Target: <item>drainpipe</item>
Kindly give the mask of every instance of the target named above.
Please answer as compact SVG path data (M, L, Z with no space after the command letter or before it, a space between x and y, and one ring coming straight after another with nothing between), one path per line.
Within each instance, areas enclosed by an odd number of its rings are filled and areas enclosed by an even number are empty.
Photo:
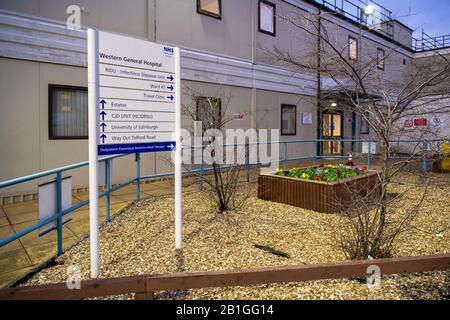
M351 150L352 154L354 151L355 141L354 141L356 138L356 120L357 122L356 113L354 112L352 112L352 135Z
M322 11L319 6L318 21L318 28L317 51L317 99L318 121L315 122L318 124L318 136L319 140L323 139L323 109L322 96L321 89L322 91L321 82L321 47L322 43L321 38L321 29L322 31L321 20L322 20L321 15ZM323 142L321 141L316 145L318 155L321 156L323 152Z

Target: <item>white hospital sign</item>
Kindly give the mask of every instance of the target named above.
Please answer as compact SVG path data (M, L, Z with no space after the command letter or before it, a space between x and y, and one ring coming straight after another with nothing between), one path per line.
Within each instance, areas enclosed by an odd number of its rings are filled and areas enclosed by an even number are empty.
M99 277L100 268L99 239L99 224L98 155L106 155L151 152L174 151L175 167L175 246L178 251L182 248L181 163L180 133L181 121L180 98L180 49L170 47L135 38L88 29L89 143L89 191L91 278Z
M104 32L98 32L98 76L99 94L97 107L98 111L98 155L105 155L131 153L171 151L175 148L175 142L172 136L175 131L175 117L177 97L176 92L177 86L175 74L175 52L174 48L157 44L147 41Z

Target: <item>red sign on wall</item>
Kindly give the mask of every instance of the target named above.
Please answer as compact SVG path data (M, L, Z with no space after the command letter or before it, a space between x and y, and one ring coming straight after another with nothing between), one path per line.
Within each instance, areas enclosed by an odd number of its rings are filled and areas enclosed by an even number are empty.
M428 120L425 118L421 118L423 119L414 119L414 126L427 126L428 124Z

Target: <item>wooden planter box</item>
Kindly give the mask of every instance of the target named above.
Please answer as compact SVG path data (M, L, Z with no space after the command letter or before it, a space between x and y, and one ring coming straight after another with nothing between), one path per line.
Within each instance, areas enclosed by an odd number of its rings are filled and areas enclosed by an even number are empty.
M258 198L264 200L286 204L311 210L324 213L336 213L342 211L351 203L352 195L350 191L356 192L361 196L365 197L372 190L377 187L376 191L372 193L373 198L381 196L379 184L379 173L375 171L371 171L364 175L331 183L307 180L278 176L274 174L260 174L258 181Z

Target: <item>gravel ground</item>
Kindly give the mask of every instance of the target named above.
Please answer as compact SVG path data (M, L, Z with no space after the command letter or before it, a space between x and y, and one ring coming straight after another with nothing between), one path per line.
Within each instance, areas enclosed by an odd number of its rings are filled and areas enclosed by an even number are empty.
M344 261L345 257L333 237L333 225L338 217L279 204L262 201L253 196L240 210L223 215L217 213L201 192L183 194L184 218L184 271L205 271L289 265L326 263ZM100 236L101 260L101 278L130 275L171 273L177 271L174 254L174 239L173 196L162 198L145 200L133 206L113 220L111 224L103 228ZM168 292L157 293L156 298L211 299L448 299L450 292L450 271L383 277L381 290L369 290L365 284L357 280L333 280L299 283L227 288L188 290L187 294ZM450 175L435 174L421 213L415 222L416 228L396 241L394 256L406 256L440 254L450 252L450 233L448 228L450 219ZM31 278L25 285L61 282L67 278L67 268L71 265L79 266L83 280L89 278L89 240L85 239L58 259L59 264L41 271ZM410 190L409 195L404 198L405 208L420 194L411 187L421 178L412 175L404 175L399 178L400 183L391 191L398 192ZM255 247L255 244L270 247L288 254L289 258L273 255ZM132 294L113 298L132 298Z

